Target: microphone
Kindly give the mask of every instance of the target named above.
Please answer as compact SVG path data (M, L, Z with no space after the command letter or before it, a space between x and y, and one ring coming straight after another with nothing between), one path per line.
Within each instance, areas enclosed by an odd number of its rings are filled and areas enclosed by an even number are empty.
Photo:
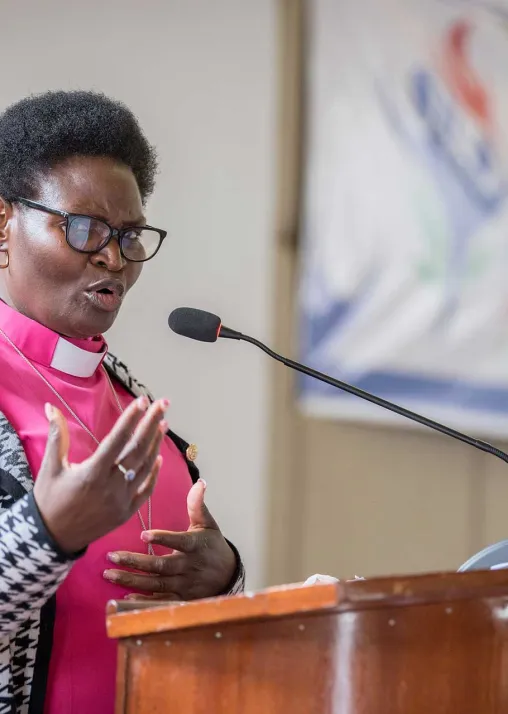
M183 307L174 310L169 316L168 324L172 331L182 336L196 340L211 343L216 342L219 337L247 342L256 346L272 358L290 368L399 415L492 455L508 463L508 454L486 442L472 437L386 400L287 358L275 352L258 340L250 336L224 326L219 317L209 312L193 308Z

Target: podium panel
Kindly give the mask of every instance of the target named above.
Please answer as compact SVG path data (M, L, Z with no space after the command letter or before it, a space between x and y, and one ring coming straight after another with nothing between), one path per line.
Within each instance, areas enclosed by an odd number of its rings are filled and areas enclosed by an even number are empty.
M229 598L139 609L130 602L108 604L108 633L119 640L117 714L300 714L505 714L508 710L508 571L476 572L389 578L307 587L293 586Z

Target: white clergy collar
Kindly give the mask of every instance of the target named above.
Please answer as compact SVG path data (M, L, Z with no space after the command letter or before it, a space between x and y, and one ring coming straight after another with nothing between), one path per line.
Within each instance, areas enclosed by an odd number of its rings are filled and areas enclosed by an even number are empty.
M75 377L91 377L95 372L103 360L106 354L106 350L99 352L93 352L83 349L62 337L59 337L57 341L51 361L49 366L59 371Z

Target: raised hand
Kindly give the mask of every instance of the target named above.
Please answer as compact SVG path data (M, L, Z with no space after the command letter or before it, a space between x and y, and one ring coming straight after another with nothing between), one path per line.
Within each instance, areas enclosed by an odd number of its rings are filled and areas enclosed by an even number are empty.
M154 530L140 534L145 543L164 546L175 551L169 555L156 556L127 552L116 552L108 554L110 561L116 565L142 572L134 573L118 569L105 571L104 578L124 587L148 593L150 598L156 597L167 600L188 600L215 596L223 592L232 580L236 567L236 560L235 556L205 504L204 497L206 485L201 479L190 490L187 503L190 522L188 532L175 532ZM133 594L126 597L134 599L143 599L143 595Z
M169 402L161 399L150 406L147 398L140 398L132 403L123 413L109 434L100 444L93 455L80 464L70 464L68 459L69 447L69 434L66 420L60 411L51 405L46 405L46 412L50 425L45 455L34 488L34 497L47 528L58 545L66 552L75 553L128 520L140 507L153 491L162 462L159 451L167 425L162 419Z

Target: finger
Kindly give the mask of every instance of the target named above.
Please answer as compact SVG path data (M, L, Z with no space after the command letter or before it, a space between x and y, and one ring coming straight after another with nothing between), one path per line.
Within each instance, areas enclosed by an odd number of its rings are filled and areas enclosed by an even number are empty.
M134 601L138 600L143 602L150 601L156 601L159 605L161 600L163 602L168 601L177 601L181 602L182 598L178 594L174 593L168 593L160 594L154 593L150 595L146 595L134 593L130 593L123 598L130 601Z
M153 594L179 593L179 584L180 588L184 583L182 576L166 577L162 577L154 575L138 574L120 570L106 570L103 574L104 579L115 584L123 587Z
M60 410L48 403L45 406L45 413L49 423L48 438L41 468L47 467L49 472L55 474L68 466L68 456L70 440L67 422Z
M131 483L133 491L137 492L140 486L143 485L146 480L150 475L155 467L155 463L159 455L160 447L166 431L165 426L166 422L162 421L160 424L159 430L153 440L148 453L143 464L138 469L134 469L135 476ZM124 467L125 469L125 462L123 462Z
M187 557L180 553L172 555L157 556L123 551L117 551L108 554L108 559L117 566L128 568L151 574L155 574L163 576L170 576L184 573Z
M187 505L190 524L189 529L212 529L219 530L218 525L211 515L206 505L204 500L206 488L206 482L200 478L192 487L189 492L187 499Z
M131 438L119 456L117 461L122 463L125 468L137 471L145 461L154 439L164 424L164 434L167 430L167 424L162 421L165 411L170 403L166 400L159 400L150 406L146 414L140 422Z
M103 466L111 468L126 445L132 437L132 433L146 411L149 404L147 397L142 397L132 402L122 414L111 431L99 445L92 458L92 462L99 463Z
M136 497L132 500L132 508L133 512L137 511L145 502L150 496L152 494L155 487L160 470L162 466L163 460L162 456L158 455L156 459L154 466L150 474L141 485L138 489Z
M124 467L128 466L132 468L135 466L133 458L136 447L140 445L134 434L133 434L129 442L117 459L117 463L121 463ZM159 438L160 432L164 436L165 432L163 428L167 428L167 422L164 420L158 422L154 420L153 424L158 428L153 429L155 432L151 439L150 443L147 439L147 452L150 452L153 446L154 441ZM148 418L152 415L147 414Z
M184 532L178 532L159 530L142 531L141 538L146 544L159 545L187 554L195 552L199 548L200 540L199 533L190 531Z

